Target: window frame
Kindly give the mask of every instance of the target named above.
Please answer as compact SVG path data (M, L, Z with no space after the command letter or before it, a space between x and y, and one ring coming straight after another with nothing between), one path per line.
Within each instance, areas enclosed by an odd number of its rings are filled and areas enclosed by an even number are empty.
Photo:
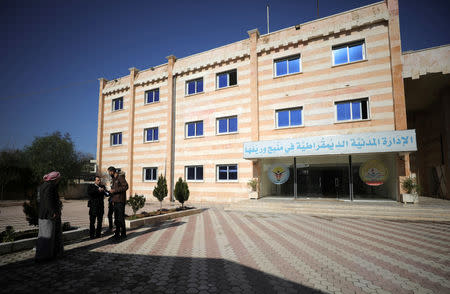
M280 109L276 109L275 112L275 128L278 129L294 128L299 127L303 127L304 125L304 117L303 106L299 106L301 107L295 107ZM289 125L287 126L279 126L279 122L278 120L279 116L277 115L282 111L289 111ZM300 110L301 112L301 124L299 125L291 125L291 110Z
M239 182L239 173L238 169L239 165L237 163L235 164L217 164L216 167L216 182ZM219 171L221 166L226 166L227 168L227 179L225 180L219 178ZM229 167L232 166L236 166L236 179L229 179L229 172L230 174Z
M185 96L190 96L202 93L204 93L205 89L204 79L203 77L199 77L199 78L192 79L185 82ZM189 83L191 82L195 82L195 92L193 93L189 93ZM197 82L201 80L202 82L202 91L200 92L197 90L198 86Z
M216 90L223 89L236 86L238 85L238 82L237 69L234 69L230 70L222 72L216 74ZM226 74L227 76L227 84L226 86L222 87L219 86L219 76L223 75ZM236 75L236 83L232 85L230 85L230 73L235 73Z
M112 99L112 112L114 112L119 111L124 109L124 107L123 103L124 99L123 100L124 96ZM121 101L121 108L115 109L115 101L119 101L117 100Z
M216 135L220 135L235 134L239 132L238 121L238 115L231 115L233 116L220 117L216 118ZM223 119L227 119L227 132L224 132L220 133L219 130L219 121ZM231 132L229 131L230 127L230 118L236 118L236 131Z
M202 165L187 165L189 166L185 166L185 176L186 182L204 182L204 166ZM188 179L188 168L194 168L194 178L196 179ZM198 168L201 167L202 169L202 179L197 179L197 168Z
M121 146L123 143L123 136L122 132L114 132L116 133L111 133L110 136L110 146ZM120 143L115 144L113 143L114 141L113 137L116 135L120 135Z
M158 167L143 167L143 182L157 182L158 178ZM149 180L146 179L146 170L155 170L156 172L156 176L154 180L153 179ZM153 171L152 174L153 176Z
M365 39L360 39L362 40L358 40L332 46L332 53L331 57L332 61L332 67L338 66L355 63L367 60L366 45ZM349 52L349 48L358 45L362 45L362 60L350 61ZM343 48L347 48L347 62L343 63L335 64L335 50Z
M186 122L185 125L185 137L186 139L191 138L196 138L203 137L204 135L204 125L203 120L199 120L199 121ZM193 136L189 136L188 133L188 128L189 124L195 124L195 135ZM197 125L198 123L202 123L202 133L201 135L197 135Z
M160 101L160 91L159 87L157 88L156 88L145 91L144 96L144 105L159 103ZM158 95L158 99L156 102L154 97L153 95L153 100L152 102L148 102L148 93L150 93L151 92L156 93L157 91Z
M146 143L159 142L159 138L160 136L159 131L159 127L157 126L155 127L144 128L144 143ZM150 130L155 130L156 129L158 134L158 138L155 140L156 139L148 140L147 139L147 132ZM154 133L153 131L152 138L154 138Z
M297 74L302 73L302 60L301 55L299 52L298 54L290 55L285 57L279 58L273 60L273 77L276 78L280 77L289 76ZM289 73L289 60L295 60L293 59L298 59L299 61L299 71L297 72ZM283 61L287 61L287 73L285 74L278 75L277 72L277 62L281 62Z
M371 119L370 113L369 98L356 98L358 99L353 99L337 101L334 102L335 108L335 123L343 123L354 122L367 121ZM350 105L350 112L351 118L347 120L338 120L338 110L337 105L339 104L343 104L345 103L349 103ZM356 102L364 102L362 101L366 102L367 114L367 118L362 118L363 116L362 107L362 103L360 103L360 110L361 118L357 119L353 119L353 103Z

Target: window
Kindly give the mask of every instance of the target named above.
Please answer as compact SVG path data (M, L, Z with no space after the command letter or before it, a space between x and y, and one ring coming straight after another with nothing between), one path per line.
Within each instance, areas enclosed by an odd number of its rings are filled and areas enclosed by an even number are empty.
M122 133L120 132L118 133L112 133L110 138L111 142L111 146L120 145L122 144Z
M297 73L301 72L300 55L296 55L289 57L285 58L276 60L274 62L275 71L275 75L276 77L286 75Z
M123 109L123 97L121 97L119 98L113 99L112 102L112 110L115 111Z
M333 60L333 65L338 65L363 60L365 59L364 41L354 43L337 46L332 47Z
M203 179L203 166L186 166L185 169L185 178L189 181L202 181Z
M217 168L217 180L220 181L237 181L238 177L237 165L235 164L231 165L218 165Z
M288 127L301 126L302 124L302 108L292 108L294 109L291 109L277 110L276 113L277 128Z
M186 82L186 95L190 95L203 92L203 78L198 79L189 81Z
M146 104L158 102L159 100L159 89L154 89L145 92L145 102Z
M157 179L157 167L150 167L146 168L143 168L143 176L144 182L152 181L156 181Z
M193 137L203 136L203 121L197 121L199 122L194 122L186 123L186 127L185 134L186 138Z
M237 85L237 70L233 70L226 72L217 74L216 83L217 83L216 86L218 88L223 88L235 85Z
M144 130L144 142L151 142L158 141L159 138L158 133L158 127L153 127L155 128L148 128Z
M234 133L237 132L238 125L237 120L237 116L235 116L231 117L221 118L217 119L217 133L220 134Z
M368 111L368 99L359 99L361 100L356 100L340 102L336 102L336 115L337 121L342 121L361 120L368 119L369 114Z

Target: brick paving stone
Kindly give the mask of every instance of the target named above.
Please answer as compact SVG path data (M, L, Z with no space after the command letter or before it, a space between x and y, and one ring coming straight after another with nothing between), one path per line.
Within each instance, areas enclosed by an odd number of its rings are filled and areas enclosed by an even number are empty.
M320 218L301 215L225 211L218 206L199 214L129 231L128 240L114 244L105 237L93 240L82 240L65 246L65 255L62 259L42 264L35 264L33 260L35 251L29 250L0 256L0 284L4 293L27 293L42 292L42 286L46 284L49 292L86 293L340 293L450 293L450 223L440 223L405 221L399 222L374 219ZM65 203L66 210L72 203Z

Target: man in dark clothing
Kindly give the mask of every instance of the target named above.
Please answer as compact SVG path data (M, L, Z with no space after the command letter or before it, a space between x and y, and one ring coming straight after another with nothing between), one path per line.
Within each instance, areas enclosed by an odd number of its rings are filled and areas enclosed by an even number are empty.
M112 195L112 202L114 209L114 223L116 228L114 236L114 240L124 239L126 238L125 217L126 192L128 189L128 184L126 180L124 175L118 173L116 169L112 166L107 169L111 177L112 177L111 184L110 194Z
M100 177L96 175L94 183L88 186L88 194L89 198L88 205L89 209L90 225L90 235L91 239L97 237L97 238L101 236L102 224L102 220L104 212L104 197L106 194L106 190L104 185L102 185ZM95 221L97 218L97 228L95 231Z
M54 171L43 176L44 183L38 188L39 208L39 229L38 238L36 244L36 251L35 258L36 262L40 262L63 256L63 244L62 235L61 216L62 204L59 198L58 189L58 185L60 178L60 172Z

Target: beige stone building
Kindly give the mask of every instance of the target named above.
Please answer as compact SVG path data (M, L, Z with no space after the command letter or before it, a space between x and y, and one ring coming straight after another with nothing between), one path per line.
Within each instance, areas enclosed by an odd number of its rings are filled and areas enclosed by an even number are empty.
M388 0L263 35L256 30L249 31L247 39L183 58L168 56L167 63L144 70L131 69L128 76L109 81L100 78L97 161L99 170L103 171L112 164L125 172L130 186L129 194L143 194L150 199L159 173L166 176L170 188L179 177L187 180L191 194L190 199L200 201L235 201L249 197L248 181L257 177L259 196L290 197L329 197L341 199L399 199L399 178L410 174L409 153L417 150L415 130L407 130L407 125L400 39L398 1Z

